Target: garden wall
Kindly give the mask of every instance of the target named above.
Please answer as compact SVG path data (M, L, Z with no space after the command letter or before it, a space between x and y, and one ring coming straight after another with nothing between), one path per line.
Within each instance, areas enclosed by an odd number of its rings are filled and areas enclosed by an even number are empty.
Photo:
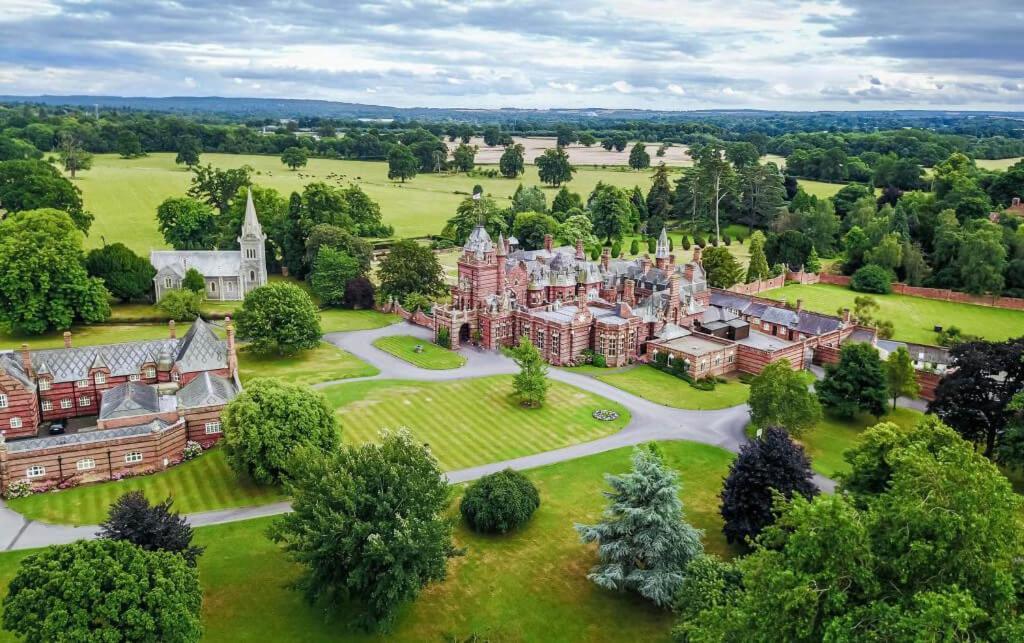
M760 280L749 283L739 283L728 289L727 291L745 295L753 295L768 290L779 288L785 285L786 278L784 274L779 276L765 280Z
M897 282L892 285L892 292L896 294L919 297L929 299L1017 310L1024 310L1024 298L1016 298L987 295L975 295L946 289L917 287ZM819 283L829 284L849 287L852 277L822 273L819 276Z
M416 313L410 313L403 308L398 302L392 302L378 307L379 312L391 313L396 314L405 320L417 325L432 329L434 328L433 318L427 315L421 310L417 310Z

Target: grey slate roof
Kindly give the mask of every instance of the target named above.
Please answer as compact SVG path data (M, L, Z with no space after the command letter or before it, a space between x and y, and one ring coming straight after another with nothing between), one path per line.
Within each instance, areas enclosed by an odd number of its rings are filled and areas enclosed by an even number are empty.
M487 253L494 249L494 245L485 228L481 225L477 225L471 233L464 247L464 252Z
M194 268L206 277L238 277L241 270L241 252L236 250L210 251L150 251L150 263L160 272L167 267L182 277L189 268Z
M746 316L758 318L767 322L787 327L807 335L820 335L837 330L842 326L842 321L837 317L806 311L795 311L779 306L774 306L753 300L749 297L743 295L715 290L711 293L710 304L715 307L726 310L734 310ZM705 320L709 321L714 315L706 315Z
M180 341L175 358L181 372L189 372L213 370L227 367L227 344L215 335L210 325L198 317L194 324Z
M0 368L23 385L28 390L35 390L35 385L25 372L22 365L20 355L9 351L0 352Z
M81 432L37 438L8 441L6 445L9 452L17 452L30 451L70 445L75 445L91 443L127 437L131 437L164 430L173 425L161 419L155 419L144 424L108 429Z
M112 419L161 412L160 398L156 387L146 384L129 382L109 389L103 392L99 415L100 419Z
M31 356L33 367L39 374L49 373L55 382L64 382L88 379L90 369L98 360L108 368L112 376L124 376L139 373L145 363L156 363L159 354L165 347L173 351L180 340L174 339L164 339L135 342L81 347L49 349L32 351Z
M231 401L239 393L233 382L227 379L204 372L178 391L177 396L180 408L195 408L225 404Z
M882 339L878 339L876 343L878 347L889 353L894 352L900 347L905 347L908 351L912 360L943 365L948 365L950 360L950 354L947 348L935 346L908 343Z

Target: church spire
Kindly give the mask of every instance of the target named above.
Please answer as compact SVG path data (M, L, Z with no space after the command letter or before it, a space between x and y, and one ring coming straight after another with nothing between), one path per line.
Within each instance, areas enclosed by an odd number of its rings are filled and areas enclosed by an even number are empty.
M241 233L241 237L249 236L262 237L263 233L262 228L258 220L252 196L251 188L247 188L247 197L244 218Z
M655 255L656 259L667 259L669 255L669 243L667 235L667 230L663 227L657 243Z

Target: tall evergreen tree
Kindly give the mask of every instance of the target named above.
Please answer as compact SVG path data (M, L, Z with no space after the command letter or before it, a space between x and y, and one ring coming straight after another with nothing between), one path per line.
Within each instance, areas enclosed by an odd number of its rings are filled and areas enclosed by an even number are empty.
M747 284L762 279L768 279L771 275L764 249L765 237L760 231L756 231L750 236L749 246L750 258L745 280Z
M844 344L841 350L839 364L827 364L825 378L815 386L821 403L843 417L852 417L860 410L880 418L885 412L888 396L886 381L878 351L871 344L860 342Z
M549 383L547 379L548 368L539 351L527 336L523 336L518 346L509 350L520 371L513 379L513 391L520 399L523 406L534 408L542 406L545 400Z
M604 494L610 499L601 523L593 525L576 525L576 529L584 543L597 542L600 561L588 575L589 579L605 589L634 592L662 607L670 605L684 580L686 565L703 554L701 532L686 522L679 494L680 486L677 473L665 465L655 446L634 448L632 459L632 471L619 475L606 474L605 479L612 491Z
M757 537L763 529L774 522L773 497L776 492L789 499L797 494L809 499L819 492L813 481L813 471L802 446L795 444L783 428L771 427L763 430L759 437L741 447L739 455L732 463L721 494L721 512L724 522L723 531L729 543L744 543Z
M647 217L646 221L648 234L655 234L665 226L667 220L671 217L673 204L672 199L673 195L668 179L668 172L664 163L660 163L656 169L652 178L652 184L646 198Z

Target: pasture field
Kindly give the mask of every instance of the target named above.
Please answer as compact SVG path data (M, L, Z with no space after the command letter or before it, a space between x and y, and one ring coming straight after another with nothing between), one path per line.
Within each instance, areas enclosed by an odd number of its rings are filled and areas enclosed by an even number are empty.
M997 170L1004 171L1024 159L1024 157L1011 157L1013 158L997 159L976 159L976 165L980 168L988 170Z
M541 506L522 530L501 536L479 536L457 523L454 544L465 549L464 555L450 560L447 580L427 587L417 600L399 613L393 631L368 636L348 625L344 613L328 613L303 601L301 593L288 585L300 572L265 535L272 517L196 529L196 543L207 548L198 565L203 591L204 641L256 640L325 642L348 641L447 641L481 640L502 641L560 640L617 641L629 640L668 641L673 615L632 597L599 589L584 576L597 557L593 547L580 544L572 525L596 521L605 505L603 473L628 471L631 450L627 448L527 471L541 493ZM660 444L667 463L679 472L686 518L703 531L707 549L726 556L734 554L722 537L717 495L733 455L716 447L688 442L668 442ZM0 593L5 593L20 561L32 552L0 553ZM456 519L458 490L454 492L451 514ZM0 631L0 641L14 641L10 634Z
M377 441L380 430L407 427L418 440L429 444L445 470L453 470L515 458L597 439L616 432L629 422L629 413L624 407L593 394L559 382L552 382L545 405L538 409L524 409L513 396L511 375L437 382L377 380L335 385L322 390L337 411L342 429L342 439L350 444ZM606 422L593 419L592 412L598 409L610 409L619 413L619 419Z
M358 184L380 205L385 222L394 226L396 237L417 237L439 233L447 219L453 215L458 204L478 183L491 196L502 202L510 198L518 185L541 185L534 165L528 165L524 175L516 180L459 174L422 174L404 183L388 180L386 163L313 158L304 169L290 171L274 156L218 154L202 154L202 162L229 169L247 164L254 167L256 184L277 189L285 196L311 182L322 181L335 185ZM82 190L86 208L96 217L86 241L86 249L120 241L139 253L146 254L152 249L168 248L156 226L155 209L166 198L185 195L192 174L182 166L175 165L173 153L154 153L137 159L123 159L113 154L96 154L92 169L80 173L73 183ZM568 188L586 197L599 181L630 189L638 185L646 192L650 185L652 170L636 171L622 165L580 165ZM549 204L557 189L545 188ZM681 168L671 168L672 179ZM836 185L829 195L842 187Z
M798 183L807 193L821 198L826 198L831 197L846 185L845 183L831 183L805 179L800 179Z
M956 326L966 333L976 335L991 341L1000 341L1024 334L1024 311L1019 311L921 298L896 294L871 295L879 304L878 318L894 322L894 339L903 341L935 345L937 337L933 326ZM841 286L825 284L804 285L792 284L779 289L762 292L760 296L786 301L793 305L800 298L805 308L822 313L835 314L839 308L846 307L853 309L854 298L863 294Z

